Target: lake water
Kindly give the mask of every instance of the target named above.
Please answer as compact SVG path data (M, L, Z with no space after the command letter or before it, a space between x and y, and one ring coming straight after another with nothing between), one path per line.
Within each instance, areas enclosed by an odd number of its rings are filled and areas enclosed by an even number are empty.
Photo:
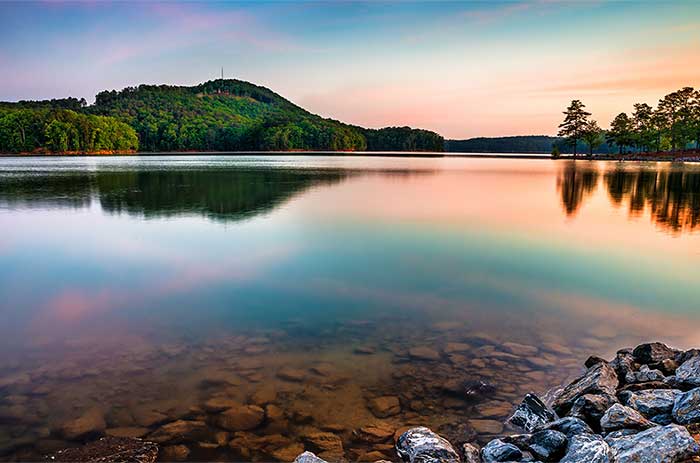
M190 448L188 459L253 460L290 459L303 448L352 461L393 457L391 433L405 425L426 424L455 440L472 434L482 441L503 432L501 423L526 391L544 392L581 371L581 362L590 354L609 356L617 349L650 340L662 340L679 347L700 346L700 167L689 164L439 158L201 156L197 157L0 159L0 455L5 459L30 459L107 434L148 436ZM212 398L248 411L252 424L222 425ZM202 425L175 439L158 428L179 418Z

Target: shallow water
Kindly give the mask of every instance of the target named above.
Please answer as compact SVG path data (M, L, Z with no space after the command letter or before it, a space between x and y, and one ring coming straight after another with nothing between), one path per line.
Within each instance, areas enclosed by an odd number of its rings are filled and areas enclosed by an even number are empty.
M390 438L367 435L367 426L377 426L388 434L407 424L426 424L455 439L474 432L481 440L499 432L511 406L530 390L542 393L579 372L582 361L590 354L609 356L617 349L654 338L681 347L699 346L700 254L700 167L689 164L439 158L419 159L361 157L203 157L0 159L0 423L0 454L6 459L28 459L123 428L147 436L164 423L182 418L207 422L206 434L184 439L193 459L254 460L282 459L302 448L353 461L392 455ZM217 411L201 409L212 396L267 408L265 421L250 431L229 434L217 445ZM88 412L105 419L93 432L67 440L64 424ZM401 407L382 413L368 408L374 397L397 396ZM318 431L335 433L343 444L321 448ZM462 384L488 383L485 393L465 398Z

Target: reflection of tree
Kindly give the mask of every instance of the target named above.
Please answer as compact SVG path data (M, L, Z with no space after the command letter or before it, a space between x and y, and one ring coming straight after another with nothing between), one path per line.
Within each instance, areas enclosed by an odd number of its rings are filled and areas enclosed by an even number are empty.
M623 168L618 168L605 174L604 182L612 202L616 204L627 203L631 215L639 216L648 208L652 219L655 223L663 228L676 232L693 230L700 225L700 171L683 169L660 170L627 170Z
M47 173L43 175L18 175L1 179L0 202L13 206L56 207L89 207L92 198L97 197L103 210L113 213L125 213L150 217L162 217L184 215L200 215L219 220L239 220L272 210L296 194L316 185L341 181L350 174L341 170L279 169L251 168L218 168L194 170L173 169L165 170L139 170L55 173Z
M592 165L588 164L582 165L573 161L566 164L564 168L559 173L557 180L557 188L561 195L561 200L563 208L568 216L575 215L584 200L594 192L598 182L598 170Z

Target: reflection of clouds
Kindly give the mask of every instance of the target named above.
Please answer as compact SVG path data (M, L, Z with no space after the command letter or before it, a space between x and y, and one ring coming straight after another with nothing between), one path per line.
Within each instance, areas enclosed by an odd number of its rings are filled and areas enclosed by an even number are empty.
M65 334L64 330L78 329L87 321L106 322L102 317L113 315L118 311L148 305L157 307L161 299L186 294L213 285L227 283L242 283L261 277L266 270L291 256L295 252L294 248L288 246L269 247L262 251L240 256L219 263L213 262L203 262L191 263L180 261L177 267L169 267L167 263L161 263L163 268L172 268L171 274L158 280L145 282L143 287L120 287L119 282L100 288L79 287L75 286L61 289L48 298L31 321L29 327L30 334L43 340L52 335L58 338Z

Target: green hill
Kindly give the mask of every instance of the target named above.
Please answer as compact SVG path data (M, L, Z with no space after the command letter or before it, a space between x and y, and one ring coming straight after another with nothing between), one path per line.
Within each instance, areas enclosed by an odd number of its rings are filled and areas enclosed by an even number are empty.
M36 102L0 103L0 152L69 151L122 150L137 149L141 151L232 151L259 150L303 150L444 151L444 139L434 132L403 127L367 129L314 115L266 88L242 81L219 79L191 87L160 85L144 85L126 88L120 91L104 91L98 94L94 105L88 106L74 98ZM94 124L108 122L121 129L124 123L135 132L123 134L124 139L133 143L112 143L113 147L95 146L93 130L88 127L91 120ZM137 146L133 142L132 135L138 137ZM53 123L53 132L46 132ZM27 139L27 129L33 134ZM82 116L86 121L78 122Z

